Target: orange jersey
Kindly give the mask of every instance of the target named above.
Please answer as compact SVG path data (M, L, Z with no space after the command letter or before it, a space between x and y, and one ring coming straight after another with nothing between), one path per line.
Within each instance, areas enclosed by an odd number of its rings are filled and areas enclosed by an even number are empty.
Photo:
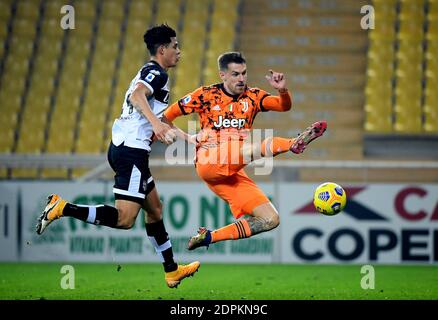
M187 95L172 105L166 110L165 115L171 121L176 117L180 115L186 115L195 112L199 114L200 125L204 137L208 140L214 139L221 140L225 137L232 136L238 137L244 139L253 125L256 115L261 111L276 110L277 100L266 103L268 97L278 99L278 97L273 97L267 92L258 88L247 88L242 94L234 96L225 91L223 84L217 84L209 86L204 86ZM278 111L284 111L281 107ZM285 94L290 98L289 94Z
M210 189L229 204L233 214L236 219L245 214L251 214L257 206L270 202L267 197L245 173L243 168L246 164L240 151L245 139L252 127L256 116L260 111L288 111L291 107L291 97L287 90L277 96L272 96L267 92L258 88L247 88L241 95L233 96L225 91L223 84L216 84L211 86L201 87L172 105L166 110L164 116L172 122L176 117L196 112L199 116L201 129L198 139L197 149L195 162L198 175L204 180Z

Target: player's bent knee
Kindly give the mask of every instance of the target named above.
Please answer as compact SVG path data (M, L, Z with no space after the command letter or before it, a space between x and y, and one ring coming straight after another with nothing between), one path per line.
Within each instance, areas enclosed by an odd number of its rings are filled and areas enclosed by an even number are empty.
M269 230L273 229L279 226L280 222L280 218L278 214L272 214L267 220L267 226Z
M162 220L162 205L160 202L160 205L152 208L148 208L146 212L147 212L148 219L149 223L157 222L161 220Z
M122 229L126 229L126 230L130 229L134 226L135 222L135 220L133 219L126 219L122 220L119 220L118 224L118 228Z
M275 216L274 214L273 220L274 228L279 226L280 222L280 218L278 214L276 214Z
M117 228L122 229L130 229L134 226L135 222L138 212L137 213L131 210L127 210L119 209L118 211L119 213L117 225Z

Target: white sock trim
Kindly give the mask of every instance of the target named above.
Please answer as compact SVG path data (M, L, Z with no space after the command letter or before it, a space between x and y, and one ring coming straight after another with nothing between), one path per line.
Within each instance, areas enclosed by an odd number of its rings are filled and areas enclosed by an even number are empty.
M160 245L158 245L155 238L150 236L148 236L149 240L150 240L154 247L156 252L160 258L163 263L165 262L162 252L172 247L170 240L166 241L164 244Z
M89 223L94 224L96 219L96 207L94 207L90 206L89 209L87 220L86 222Z

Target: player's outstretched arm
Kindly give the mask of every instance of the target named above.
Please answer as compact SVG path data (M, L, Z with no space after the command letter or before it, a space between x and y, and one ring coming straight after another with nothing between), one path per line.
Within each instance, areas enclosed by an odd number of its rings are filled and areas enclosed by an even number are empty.
M144 85L138 82L134 90L131 94L129 99L134 108L151 123L154 133L157 139L163 143L170 144L174 142L176 137L170 126L168 124L164 123L153 113L149 104L145 96L151 96L151 91Z
M292 104L292 99L290 94L286 86L286 79L283 73L274 72L273 70L269 70L270 74L265 76L271 86L279 92L279 96L269 96L263 99L263 107L265 110L269 110L282 112L291 110Z
M184 140L188 141L190 143L195 144L197 143L196 138L197 135L196 134L192 135L189 134L184 131L178 127L176 126L164 115L162 119L164 123L165 122L166 123L173 129L177 136Z

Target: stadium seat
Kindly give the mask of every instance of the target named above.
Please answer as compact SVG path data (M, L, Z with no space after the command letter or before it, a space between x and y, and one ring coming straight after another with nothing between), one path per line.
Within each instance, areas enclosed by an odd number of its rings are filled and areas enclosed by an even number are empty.
M12 11L12 7L11 5L12 1L1 1L0 4L0 21L4 22L8 22L11 16Z
M45 1L44 13L45 19L48 18L53 18L57 19L59 24L59 18L61 10L61 9L65 4L66 6L66 2L62 0L48 0L50 1Z
M11 174L12 178L17 179L36 179L38 176L38 169L32 168L14 168L11 170Z
M93 19L89 19L85 16L78 15L78 13L76 13L77 18L75 20L75 28L73 33L70 29L69 34L73 37L81 39L77 41L80 41L85 42L86 40L84 39L90 39L94 31L94 24L95 22L93 17Z
M94 20L96 13L97 8L96 5L96 1L94 0L76 0L74 3L75 12L75 16L90 21ZM76 18L76 22L78 21ZM78 28L76 29L80 29L82 28Z
M145 32L147 28L151 23L152 1L153 0L146 0L144 1L131 1L130 4L129 13L129 17L128 22L134 18L134 19L138 19L137 21L143 20L143 25L141 29L143 33Z
M120 37L122 25L120 21L111 19L106 19L103 17L99 20L99 24L98 35L97 33L98 40L101 40L103 45L117 44L118 46L118 41Z
M39 128L27 130L23 127L19 138L16 153L33 154L37 154L41 153L44 141L44 132Z
M26 102L25 110L33 110L30 112L35 113L42 113L46 114L49 111L51 98L51 93L45 94L36 90L30 90L27 97Z
M8 177L8 168L1 167L0 170L0 179L7 179Z
M34 38L36 34L36 20L26 19L20 18L16 18L15 20L14 18L13 28L13 32L14 36L21 37L25 37Z
M49 153L70 154L73 148L74 136L71 130L60 129L62 130L50 130L49 135L49 139L48 139L46 152Z
M156 23L167 23L171 27L176 30L178 30L178 26L180 21L180 12L181 0L162 0L158 2L157 9L156 17L155 19Z
M38 17L40 12L40 5L41 1L39 0L34 0L32 1L18 1L16 9L16 17L19 18L24 18L31 19L35 21Z
M48 179L67 179L68 177L68 169L64 168L43 168L41 171L41 178Z
M114 24L119 24L121 27L121 22L124 16L125 4L126 1L114 0L107 0L103 2L102 7L101 17L105 20L113 21Z
M33 49L34 44L33 39L29 38L24 38L12 37L11 41L10 39L9 55L8 59L19 60L23 60L28 59Z
M14 142L14 136L15 128L2 128L2 139L0 139L0 153L11 153L12 151L13 146Z
M42 22L41 31L42 35L48 37L53 38L53 43L58 42L60 42L66 31L59 27L60 26L59 15L59 10L58 13L55 17L45 17Z
M428 3L428 9L429 13L436 14L438 14L438 1L434 0L429 0Z
M394 126L396 132L398 132L408 134L412 134L421 133L423 130L422 126L421 119L419 116L407 115L403 113L397 114L396 112L396 118Z

